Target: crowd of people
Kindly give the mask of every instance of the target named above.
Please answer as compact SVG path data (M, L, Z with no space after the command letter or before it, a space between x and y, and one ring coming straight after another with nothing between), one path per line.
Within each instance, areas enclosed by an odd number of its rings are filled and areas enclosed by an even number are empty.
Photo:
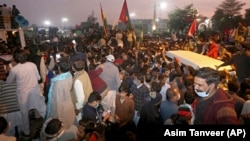
M99 141L126 140L141 141L153 139L158 141L163 135L161 129L166 125L175 125L179 124L192 125L220 125L225 124L232 125L249 124L250 77L250 57L248 53L249 47L242 42L240 47L234 52L230 52L228 57L220 57L220 48L226 49L224 45L219 43L217 34L213 34L208 37L207 50L203 54L226 62L216 68L231 64L235 67L236 75L231 75L225 71L220 71L205 67L197 70L183 63L177 58L171 59L165 56L167 51L174 49L172 41L163 39L146 37L142 42L138 42L133 30L123 31L114 29L109 36L96 31L82 37L64 38L58 38L56 42L37 44L29 44L24 48L17 46L9 48L7 44L1 45L1 54L11 52L12 59L7 61L1 58L0 70L1 74L1 84L15 84L15 91L8 91L12 85L4 85L0 91L5 94L5 99L0 99L1 107L5 108L7 112L1 112L0 125L0 140L5 138L25 140L51 141L55 140L64 141ZM16 104L19 110L11 111L9 103ZM200 43L199 41L196 49L188 50L198 52ZM12 94L17 96L10 100L7 96ZM7 122L11 123L9 128Z

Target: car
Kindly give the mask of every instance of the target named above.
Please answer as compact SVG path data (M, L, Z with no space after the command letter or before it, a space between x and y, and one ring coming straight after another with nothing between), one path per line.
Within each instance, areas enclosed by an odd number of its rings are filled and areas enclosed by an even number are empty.
M207 56L190 51L184 50L171 50L173 51L168 51L166 52L166 56L171 59L177 58L185 65L187 65L193 67L194 69L198 69L204 67L209 67L215 69L216 69L216 66L218 66L223 63L224 63L223 61L212 58ZM227 65L229 66L220 67L219 70L220 71L225 70L230 71L228 72L234 71L231 65Z

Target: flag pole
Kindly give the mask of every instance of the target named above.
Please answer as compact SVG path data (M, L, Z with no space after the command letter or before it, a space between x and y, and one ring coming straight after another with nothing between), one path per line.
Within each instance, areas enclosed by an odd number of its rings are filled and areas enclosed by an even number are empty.
M117 20L114 20L112 27L112 30L114 30L117 25Z
M103 26L104 32L106 36L108 35L107 22L106 16L104 14L101 3L100 2L101 15L103 23Z

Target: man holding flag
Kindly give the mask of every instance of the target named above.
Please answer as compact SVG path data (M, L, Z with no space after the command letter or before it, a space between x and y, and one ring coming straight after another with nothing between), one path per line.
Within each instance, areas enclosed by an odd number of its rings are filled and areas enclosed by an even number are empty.
M194 48L196 48L197 44L197 32L196 27L197 29L197 23L196 18L194 18L192 23L188 31L187 37L188 35L188 37L192 37L193 40L194 38Z

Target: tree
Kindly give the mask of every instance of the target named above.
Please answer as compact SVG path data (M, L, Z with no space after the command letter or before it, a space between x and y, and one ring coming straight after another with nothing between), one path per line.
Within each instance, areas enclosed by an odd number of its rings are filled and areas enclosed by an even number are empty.
M191 4L187 6L183 9L181 9L177 8L168 14L169 20L169 29L171 29L173 31L182 31L186 30L187 27L192 23L193 17L192 13L193 9L193 5Z
M226 16L223 11L222 9L217 9L215 12L215 13L212 18L213 28L213 30L224 30L223 27L224 29L226 24L227 25L226 21L227 22Z
M241 19L242 21L242 16L240 12L240 11L245 4L246 6L246 3L235 0L224 0L219 6L216 10L215 13L212 18L213 25L213 29L220 30L224 30L228 28L234 28L232 27L237 26L237 24Z
M245 10L245 19L247 23L250 23L250 8L249 8Z
M220 4L219 9L223 10L224 14L227 15L232 16L236 15L240 15L241 14L240 11L245 4L246 6L246 3L237 1L238 0L227 0L223 1L221 5Z

